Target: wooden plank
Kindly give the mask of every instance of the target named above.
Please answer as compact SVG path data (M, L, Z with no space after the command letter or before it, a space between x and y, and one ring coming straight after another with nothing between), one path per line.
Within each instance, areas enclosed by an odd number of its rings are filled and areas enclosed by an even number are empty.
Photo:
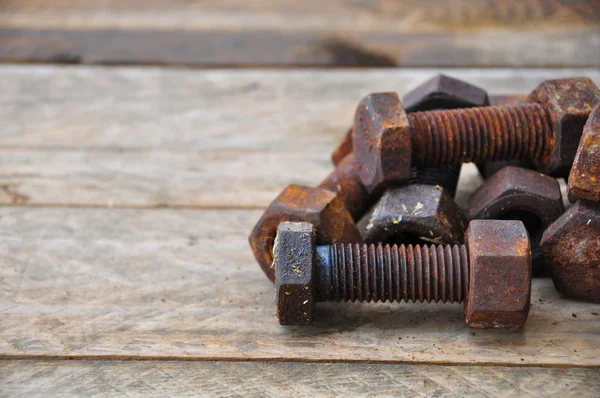
M304 151L324 153L332 151L351 124L356 104L370 92L395 90L403 94L441 71L437 69L341 70L221 70L197 71L156 68L58 67L50 66L20 66L0 65L0 147L147 149L178 150L213 150L220 149ZM545 79L586 75L600 84L600 68L555 70L457 69L442 71L485 88L496 94L527 93Z
M316 323L308 328L282 328L274 318L273 287L256 264L245 240L260 211L230 211L36 208L5 207L0 212L0 357L17 359L126 359L292 360L297 361L374 361L437 364L475 364L600 367L599 305L562 299L548 279L534 281L531 313L526 328L519 330L470 330L464 323L462 307L457 305L411 304L359 304L325 303L319 305Z
M326 153L304 152L246 152L221 150L215 153L208 151L177 153L160 151L122 152L50 150L32 151L4 151L0 157L0 205L101 207L118 208L145 208L168 207L172 208L247 209L265 208L287 185L293 183L310 186L317 185L333 168ZM462 169L455 200L461 207L466 208L470 195L483 181L474 164L465 164ZM562 184L566 206L571 205L566 198L566 184Z
M311 396L397 396L410 397L433 396L456 397L472 396L481 397L530 396L594 396L600 388L600 369L578 368L547 368L401 365L377 364L245 362L117 361L3 361L0 365L0 393L12 396L42 397L47 396L112 396L116 395L173 396L191 395L228 396L232 394L248 397Z
M242 208L263 208L289 183L315 185L331 171L329 154L352 120L353 109L360 98L371 91L382 91L390 87L391 80L401 93L431 76L435 71L248 71L176 71L164 69L27 67L1 66L0 81L5 89L0 95L0 117L3 127L0 131L0 205L55 206ZM458 70L452 74L502 93L529 90L540 81L555 76L571 76L582 71L543 71L491 70L482 75L480 70ZM459 201L464 204L475 185L467 182L468 189L458 192ZM586 70L585 74L600 82L600 70Z
M502 2L389 0L366 4L349 0L331 1L325 6L319 1L292 2L236 1L182 2L129 0L125 2L96 1L56 1L52 2L4 0L0 17L0 60L16 61L119 64L178 64L212 66L236 65L323 66L572 66L597 66L600 60L600 14L595 4L581 0L567 2L548 0L525 3L515 0Z
M126 152L110 151L63 151L50 149L38 151L6 151L0 157L0 204L9 205L46 206L143 207L243 208L262 208L272 201L284 187L291 183L315 185L333 170L326 153L303 152L280 152L206 151L178 153L159 151Z

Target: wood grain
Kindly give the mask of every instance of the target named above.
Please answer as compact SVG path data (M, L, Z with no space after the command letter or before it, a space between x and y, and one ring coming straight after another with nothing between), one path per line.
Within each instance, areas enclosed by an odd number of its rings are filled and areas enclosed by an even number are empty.
M233 1L186 2L129 0L125 2L64 0L51 2L9 0L3 2L0 17L0 60L14 61L119 64L179 64L209 66L254 66L259 65L304 66L595 66L599 63L600 11L595 3L581 0L566 2L554 0L488 2L480 0L461 1L417 0L362 2L347 0L330 1L325 7L320 1L293 2Z
M595 395L600 388L600 369L572 368L537 368L450 366L428 366L376 364L348 364L256 362L106 361L4 361L0 363L0 393L15 397L80 396L112 396L119 395L150 396L232 396L257 397L306 396L317 397L344 396L463 397L548 396L552 395L578 397Z
M0 65L0 122L0 147L75 148L190 150L207 150L226 149L317 152L325 154L333 150L351 123L356 105L366 95L372 92L393 90L403 94L440 72L439 69L334 70L210 70L198 71L156 68L24 66ZM482 87L495 94L527 93L545 79L579 76L588 76L600 84L600 68L555 70L457 69L441 71Z
M600 367L600 306L562 299L549 280L534 280L530 318L524 329L475 331L465 327L461 305L322 303L318 308L316 325L306 328L282 328L274 318L273 287L256 264L246 242L247 233L260 215L260 211L137 210L4 207L0 211L0 354L2 358L169 359L336 361L374 361L437 364L477 364Z
M331 171L329 154L350 124L354 108L361 97L372 91L384 91L393 87L402 94L437 72L433 70L345 71L195 71L133 68L18 66L0 66L0 82L4 89L0 94L0 205L52 206L237 208L264 208L288 183L315 185ZM491 70L484 73L474 69L452 71L454 75L488 88L495 93L527 91L546 78L584 74L600 81L600 71L596 69L550 71ZM467 182L470 188L459 192L459 202L464 203L474 186Z

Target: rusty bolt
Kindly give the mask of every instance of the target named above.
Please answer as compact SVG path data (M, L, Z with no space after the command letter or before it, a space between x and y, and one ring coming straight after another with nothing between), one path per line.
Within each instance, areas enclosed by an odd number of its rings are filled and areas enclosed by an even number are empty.
M563 214L565 210L559 184L556 179L531 170L508 166L499 171L491 177L473 193L469 200L468 215L470 219L509 219L522 221L529 233L532 250L532 265L534 273L543 270L544 261L539 244L543 233L546 228Z
M600 205L592 202L578 201L572 206L544 232L541 242L541 246L546 260L550 265L552 277L556 288L565 295L574 298L600 303Z
M316 188L294 185L288 186L268 207L253 229L249 237L249 242L255 257L264 272L271 281L275 281L275 273L272 267L273 259L272 250L277 229L280 222L287 221L304 221L313 223L317 232L317 243L322 244L338 242L352 242L361 238L355 222L370 206L369 197L356 176L357 165L352 154L346 157L326 179Z
M405 94L403 101L407 112L421 111L439 109L452 109L483 106L489 105L489 100L487 92L483 89L461 80L441 74L432 78ZM347 132L343 139L331 155L332 162L336 165L348 154L352 152L352 137L353 131L351 127Z
M600 204L600 105L593 110L583 130L583 134L577 151L572 169L568 181L568 196L570 201L574 202L580 199L589 200Z
M483 106L489 105L489 100L487 92L481 88L456 78L441 74L432 78L405 94L403 101L407 112L421 111L439 109L452 109ZM460 165L443 165L439 167L412 169L410 183L416 183L432 185L440 185L446 189L450 195L454 196L460 171ZM331 156L333 163L337 164L345 156L352 151L352 137L353 131L351 127Z
M447 192L439 186L419 184L388 188L376 204L365 214L358 225L364 242L383 243L394 243L400 241L404 243L426 243L445 244L462 243L468 223L468 219Z
M412 165L420 168L489 160L532 159L539 170L547 174L565 175L572 164L585 121L594 106L600 103L600 91L590 78L574 78L546 81L539 85L530 95L531 103L511 106L493 106L464 109L406 113L396 93L391 92L371 94L362 100L357 108L353 130L353 150L360 166L358 174L368 192L376 191L392 183L401 183L410 179Z
M482 163L478 163L477 167L482 177L486 179L490 177L503 168L507 166L515 166L530 169L534 169L534 167L530 160L526 159L519 160L486 161ZM528 95L516 94L511 95L490 95L490 105L514 105L525 104L529 102Z
M519 327L525 323L529 310L531 283L530 251L527 233L521 221L476 220L471 222L466 234L466 245L399 245L349 244L316 246L312 225L308 223L283 223L279 226L275 249L277 315L281 325L308 325L314 319L316 301L375 301L450 302L465 303L465 320L470 327L483 328Z

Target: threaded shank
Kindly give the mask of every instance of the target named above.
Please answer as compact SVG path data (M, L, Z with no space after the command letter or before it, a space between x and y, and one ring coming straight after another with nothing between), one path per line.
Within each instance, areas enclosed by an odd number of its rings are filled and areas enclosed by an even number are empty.
M431 167L443 164L458 164L466 162L478 162L488 160L543 159L549 155L553 145L552 134L552 126L550 116L540 104L532 103L523 105L505 106L494 106L448 110L418 112L407 114L412 130L412 162L415 167Z
M324 301L359 301L420 302L463 302L468 288L468 257L465 245L414 245L337 244L319 247L319 267L325 267L321 273L318 282L319 300Z

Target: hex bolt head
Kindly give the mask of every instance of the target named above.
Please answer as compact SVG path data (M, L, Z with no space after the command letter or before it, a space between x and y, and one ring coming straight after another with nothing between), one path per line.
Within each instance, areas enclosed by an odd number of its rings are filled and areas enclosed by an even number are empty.
M359 104L356 111L353 128L353 148L359 167L358 175L368 192L372 193L384 187L384 184L396 181L408 181L411 177L411 156L412 152L410 126L406 113L397 94L392 92L371 94L364 98Z
M554 139L553 149L547 157L538 159L538 169L546 174L557 174L565 177L571 168L585 124L591 112L600 102L600 90L590 78L572 78L566 79L547 80L541 83L530 95L530 99L543 105L550 115L553 127Z
M495 328L518 327L524 325L529 313L531 286L531 266L530 247L528 234L521 221L474 220L470 224L465 237L468 249L470 269L469 288L465 305L465 318L468 325L475 328Z
M592 111L588 120L584 127L582 137L580 141L568 181L568 196L570 201L574 202L580 199L592 201L600 204L600 105Z
M544 232L541 243L542 250L547 262L550 264L553 281L557 290L569 297L593 302L600 303L600 205L591 202L579 201L572 206Z
M276 264L276 285L277 316L281 325L307 325L312 323L315 311L316 298L315 293L315 235L311 224L299 222L284 222L279 225L274 248L274 260Z

